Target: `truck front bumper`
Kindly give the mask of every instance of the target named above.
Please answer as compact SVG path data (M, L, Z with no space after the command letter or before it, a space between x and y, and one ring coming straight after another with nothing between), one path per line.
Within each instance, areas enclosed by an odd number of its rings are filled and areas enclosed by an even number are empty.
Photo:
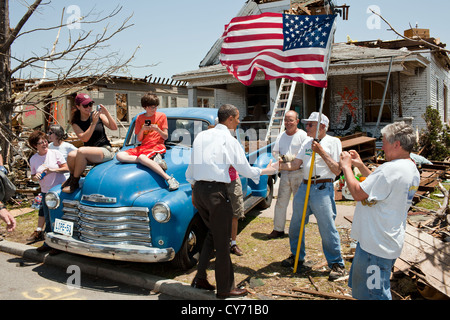
M157 248L132 245L110 245L90 243L81 241L69 236L54 233L51 232L46 234L45 241L50 247L63 251L91 257L123 261L152 263L169 261L173 259L175 255L173 248Z

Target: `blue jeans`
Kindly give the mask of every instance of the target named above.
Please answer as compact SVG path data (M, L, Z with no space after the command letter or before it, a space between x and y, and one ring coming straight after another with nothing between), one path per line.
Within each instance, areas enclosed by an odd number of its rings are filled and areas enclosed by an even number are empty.
M314 214L317 222L322 241L322 246L324 254L330 268L336 263L344 267L344 262L341 255L340 246L340 237L335 225L336 211L336 207L334 199L334 190L333 183L327 183L311 184L311 185L305 220L305 227L309 220L309 215ZM289 232L290 247L293 255L296 255L304 205L305 197L308 184L302 183L294 197L293 204L293 213L290 225ZM300 249L299 262L303 262L305 258L305 229L303 232L301 248Z
M360 245L358 242L356 249L350 272L349 281L348 285L352 288L352 296L357 299L364 300L391 300L392 298L390 288L390 279L391 271L396 259L386 259L371 254L361 249Z

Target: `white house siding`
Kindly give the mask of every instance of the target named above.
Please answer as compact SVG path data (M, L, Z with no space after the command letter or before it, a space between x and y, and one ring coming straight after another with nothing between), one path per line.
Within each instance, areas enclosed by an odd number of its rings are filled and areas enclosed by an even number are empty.
M446 98L444 95L444 88L447 87L447 90L450 84L450 73L445 69L441 67L439 62L434 55L431 56L430 73L429 75L430 79L430 103L428 104L439 110L439 113L442 121L444 121L444 109L445 105L447 108L447 118L445 121L448 122L448 101L448 94Z
M416 74L413 76L400 75L400 96L402 105L403 117L413 117L412 126L415 128L422 128L425 126L425 122L422 116L425 112L426 108L430 103L429 98L429 68L425 69L420 69L416 70Z
M358 124L360 127L363 118L362 111L362 98L360 92L361 92L359 82L360 75L350 75L348 76L337 76L330 78L328 91L330 91L330 114L326 115L330 118L330 129L341 129L344 127L346 120L346 116L349 112L348 108L344 106L347 102L341 97L346 91L353 92L352 97L358 98L350 104L356 109L354 112L356 116L356 124L353 120L349 130L353 130ZM340 112L342 116L339 116Z
M235 106L239 109L240 116L241 120L247 113L246 92L246 87L239 83L233 84L228 84L225 89L215 89L215 104L217 109L224 104L231 104Z

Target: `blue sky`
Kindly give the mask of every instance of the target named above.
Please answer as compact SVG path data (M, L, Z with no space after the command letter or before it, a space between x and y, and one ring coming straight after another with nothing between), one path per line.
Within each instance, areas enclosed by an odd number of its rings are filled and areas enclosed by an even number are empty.
M61 18L62 8L76 5L83 16L89 12L106 14L118 5L124 7L119 15L109 22L111 26L118 26L126 17L133 15L130 21L134 26L112 39L108 50L119 51L124 57L128 56L139 46L135 61L131 64L137 67L130 70L132 76L141 77L151 74L155 76L168 78L175 74L197 69L200 62L214 43L222 34L224 27L239 11L246 0L177 0L165 1L145 0L123 1L112 0L90 1L84 0L78 1L54 0L48 5L42 7L27 23L24 30L57 25ZM391 40L399 38L391 31L387 31L388 26L368 12L368 8L373 6L400 32L418 24L419 28L429 28L432 37L440 38L443 43L447 43L450 50L450 39L448 17L450 10L450 2L439 0L429 0L425 3L421 0L381 0L377 1L355 0L334 0L337 5L345 4L350 5L349 21L338 18L335 42L345 42L348 36L354 40ZM12 55L22 58L28 57L31 51L39 53L46 48L51 48L56 37L57 29L38 33L20 38L13 44ZM26 10L25 0L10 0L10 23L13 28ZM68 29L64 27L60 38L61 45L67 40ZM99 33L106 24L101 24L95 32ZM159 64L151 67L140 67L140 66ZM76 30L72 30L72 36L76 35Z

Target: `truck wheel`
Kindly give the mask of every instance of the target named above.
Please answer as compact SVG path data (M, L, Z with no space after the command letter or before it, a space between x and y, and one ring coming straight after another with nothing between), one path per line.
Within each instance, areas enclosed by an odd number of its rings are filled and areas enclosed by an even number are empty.
M258 202L257 208L261 209L265 209L270 207L273 199L273 179L269 175L267 185L267 191L266 196L259 204Z
M190 224L187 231L182 245L180 249L175 256L172 262L176 268L184 270L188 270L196 265L198 261L201 249L203 245L206 235L207 230L200 216L196 215Z

